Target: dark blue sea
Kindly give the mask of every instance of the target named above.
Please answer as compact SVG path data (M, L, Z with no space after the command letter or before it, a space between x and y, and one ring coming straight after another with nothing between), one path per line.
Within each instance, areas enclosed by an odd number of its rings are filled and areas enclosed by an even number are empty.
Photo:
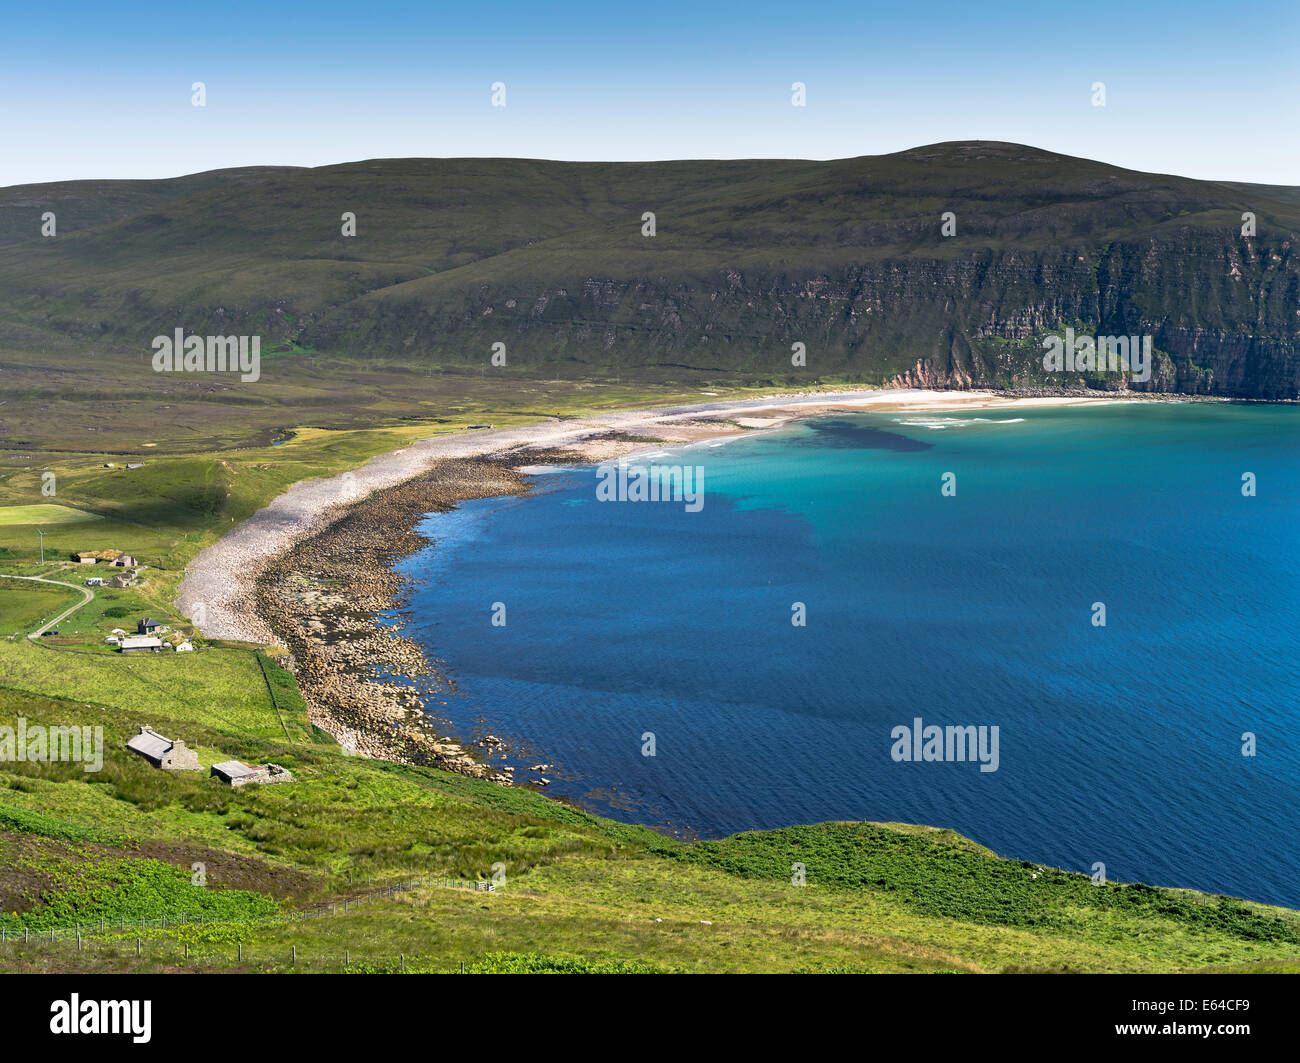
M1088 872L1103 862L1108 879L1197 888L1300 908L1300 408L1176 402L918 414L828 415L748 436L633 457L630 463L702 467L704 503L598 501L595 467L540 474L534 495L468 503L421 526L435 544L403 564L418 584L404 613L409 633L447 664L460 689L442 714L465 740L490 732L523 746L519 769L545 762L550 793L612 817L705 836L827 820L905 821L951 828L1007 856ZM967 761L896 761L891 731L922 725L998 727L998 770ZM505 626L493 626L494 602L504 606ZM1255 495L1243 495L1244 474L1254 474ZM791 624L801 602L807 625Z

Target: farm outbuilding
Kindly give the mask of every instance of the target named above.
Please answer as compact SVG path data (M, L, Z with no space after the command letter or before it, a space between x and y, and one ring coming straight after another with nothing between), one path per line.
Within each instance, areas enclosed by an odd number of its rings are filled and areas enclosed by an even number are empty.
M70 555L72 561L84 564L94 564L102 561L114 565L120 565L122 558L126 557L121 550L113 549L104 549L100 550L75 552ZM130 564L135 565L135 560L131 557Z
M233 760L212 765L210 774L230 786L237 787L249 784L263 784L289 782L293 781L292 774L279 765L271 764L253 765Z

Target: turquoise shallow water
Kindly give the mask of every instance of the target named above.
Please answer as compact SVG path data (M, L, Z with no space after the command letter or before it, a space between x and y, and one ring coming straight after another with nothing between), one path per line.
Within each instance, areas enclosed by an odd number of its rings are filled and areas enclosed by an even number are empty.
M1300 907L1300 662L1300 409L1182 403L905 415L825 416L727 443L676 449L655 461L704 467L704 508L692 514L680 503L597 502L595 468L542 475L535 496L472 502L423 524L435 545L404 564L420 581L404 613L411 634L447 663L461 690L447 714L465 738L486 731L527 740L554 780L550 791L619 818L690 828L704 835L830 819L910 821L950 827L1006 855L1088 872L1101 861L1110 879L1195 887ZM999 770L982 773L975 763L894 761L890 731L919 717L927 724L998 726ZM1257 735L1258 756L1242 756L1242 732ZM805 603L807 627L791 625L792 602ZM1257 476L1258 495L1242 497L1242 473ZM506 604L506 626L491 625L494 602ZM1093 626L1093 602L1106 604L1106 627ZM656 756L642 756L644 732L655 733ZM955 497L939 490L945 472L956 474Z

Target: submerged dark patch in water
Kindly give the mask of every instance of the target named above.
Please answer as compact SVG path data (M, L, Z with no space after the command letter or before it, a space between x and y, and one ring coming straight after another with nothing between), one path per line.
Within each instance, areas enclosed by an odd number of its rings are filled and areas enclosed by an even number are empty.
M878 449L902 452L913 452L930 450L933 444L913 439L901 434L848 420L830 419L814 419L806 423L813 433L795 440L796 445L819 447L833 447L839 449Z

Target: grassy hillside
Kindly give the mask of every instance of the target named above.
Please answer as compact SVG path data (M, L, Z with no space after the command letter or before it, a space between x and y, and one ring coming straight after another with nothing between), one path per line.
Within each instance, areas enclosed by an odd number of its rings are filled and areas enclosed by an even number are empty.
M1295 189L1214 183L1141 173L1017 145L965 141L849 160L628 163L571 163L499 159L377 160L311 169L260 167L151 182L82 182L0 189L0 343L19 368L33 351L62 359L64 391L89 385L110 405L122 374L135 374L153 336L179 327L201 334L253 334L308 375L313 358L339 359L379 376L483 369L495 342L507 344L507 365L490 370L500 377L624 378L680 384L911 380L950 385L1049 386L1089 383L1042 373L1038 336L1071 323L1098 334L1152 334L1161 359L1150 389L1273 398L1300 394L1300 272L1295 255L1300 213ZM276 387L204 379L207 399L254 408L277 399ZM58 214L58 237L39 236L44 210ZM789 364L794 341L808 345L807 369ZM1244 211L1257 215L1257 236L1239 235ZM956 235L941 236L940 215L956 215ZM356 214L356 236L341 235L343 212ZM642 214L656 215L656 236L642 236Z
M0 965L9 969L162 968L189 966L289 969L292 945L306 970L354 968L432 970L567 963L623 964L632 969L740 971L750 970L995 971L1010 968L1101 970L1195 969L1218 964L1294 965L1300 954L1300 915L1190 892L1113 884L1097 888L1084 876L1004 859L950 832L896 825L830 824L740 835L719 842L686 844L570 809L538 795L438 772L344 756L337 746L251 734L244 723L214 717L200 724L178 705L171 715L152 713L154 726L186 735L206 764L219 757L271 758L295 772L295 785L232 791L199 774L160 774L132 755L109 754L102 773L87 775L76 765L5 764L0 772L0 919L11 942L0 947ZM66 701L0 689L0 714L39 723L95 723L116 751L141 712L88 700ZM502 864L506 880L493 894L438 884L387 897L370 896L386 881L487 879ZM72 940L12 942L14 936L81 922L87 940L79 954ZM330 916L291 921L290 912L323 902L337 906ZM792 886L788 867L796 859L807 866L807 886ZM204 887L189 884L195 862L205 867Z

